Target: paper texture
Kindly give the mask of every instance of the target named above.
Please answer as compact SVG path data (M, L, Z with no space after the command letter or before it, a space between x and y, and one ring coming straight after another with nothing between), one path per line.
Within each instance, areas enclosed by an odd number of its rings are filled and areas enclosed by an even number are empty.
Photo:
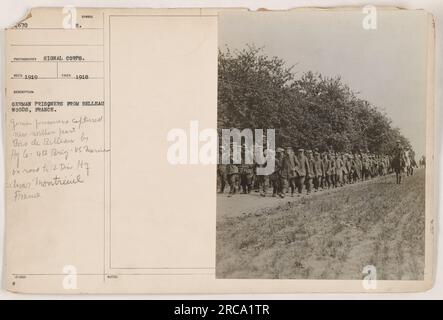
M6 32L6 100L4 104L5 119L6 179L6 260L3 286L12 292L29 293L278 293L305 292L366 292L361 280L251 279L216 279L216 164L199 164L179 166L170 164L166 158L171 142L166 138L171 128L185 128L192 139L191 121L198 121L199 129L217 128L217 73L219 10L205 9L124 9L38 8L30 11L27 17ZM424 13L428 38L424 40L428 53L426 64L427 89L426 114L426 244L424 276L422 280L379 280L376 292L394 292L421 291L430 288L433 282L435 217L433 73L434 33L432 17Z

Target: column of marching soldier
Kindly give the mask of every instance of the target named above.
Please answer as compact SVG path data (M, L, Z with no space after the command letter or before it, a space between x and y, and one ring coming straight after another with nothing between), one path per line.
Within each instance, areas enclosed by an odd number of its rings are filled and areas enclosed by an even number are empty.
M265 198L268 188L272 187L272 196L284 198L290 191L290 196L302 195L304 189L308 195L313 191L342 187L346 184L351 184L381 176L397 173L397 183L401 183L401 177L403 172L409 176L413 174L413 168L417 166L414 159L415 155L412 150L405 150L399 147L396 155L376 155L368 152L364 153L358 151L353 153L346 153L330 151L320 153L318 149L310 150L298 149L296 155L292 147L276 148L275 161L275 171L269 175L256 175L256 168L261 166L265 168L266 164L219 164L217 171L218 189L220 193L224 193L226 186L229 186L229 197L239 192L247 194L254 189ZM268 150L264 150L265 157Z

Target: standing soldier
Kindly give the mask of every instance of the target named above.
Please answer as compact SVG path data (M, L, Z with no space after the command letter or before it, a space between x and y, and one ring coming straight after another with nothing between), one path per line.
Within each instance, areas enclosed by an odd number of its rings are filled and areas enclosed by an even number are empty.
M352 152L350 155L349 153L349 167L350 165L349 174L349 183L354 183L356 180L356 176L355 178L356 172L355 174L356 166L355 159L353 155L352 156Z
M227 169L225 164L218 164L217 167L217 173L219 189L219 193L224 193L227 181Z
M277 151L277 157L279 161L279 167L277 179L278 179L277 188L277 194L282 198L284 198L287 187L289 174L289 170L288 159L285 153L284 149L280 148Z
M250 193L252 188L253 182L253 178L254 168L252 164L242 164L240 167L240 182L242 189L243 193L246 194Z
M371 154L368 154L367 152L366 157L367 179L369 180L372 176L372 161Z
M349 176L350 178L350 174L351 168L350 169L351 163L350 156L348 153L344 153L343 158L343 164L344 162L343 169L343 180L344 184L348 184L350 181Z
M387 155L385 155L385 174L389 174L392 173L391 162L391 156Z
M366 153L363 153L361 158L362 162L362 180L367 180L369 177L369 169L368 165L369 165L368 157Z
M347 168L348 162L348 157L347 153L342 153L341 158L343 163L342 170L342 184L345 185L348 181L348 166Z
M409 155L408 154L408 150L406 149L404 149L403 154L404 152L403 157L405 161L405 165L404 170L406 173L408 177L410 173L410 169L409 169L411 164L410 161Z
M421 168L425 168L426 166L426 156L424 155L422 155L420 162L420 166Z
M285 151L281 148L277 148L276 150L276 154L274 162L275 162L274 168L274 172L272 173L270 178L273 190L273 195L271 196L276 197L279 192L280 188L280 176L279 176L282 164L282 153Z
M363 181L363 163L361 153L356 153L355 156L355 166L356 180L359 181Z
M314 156L314 158L311 164L311 166L313 169L314 173L313 182L315 191L318 191L319 187L322 186L322 179L324 175L323 165L323 161L320 159L320 155L318 151L315 151Z
M390 174L391 172L391 159L389 155L385 155L383 158L385 171L385 175Z
M260 190L260 195L263 197L265 197L267 192L267 188L269 183L269 175L260 175L256 174L256 178L259 190ZM263 168L267 166L267 164L266 162L262 164L256 164L256 169L259 168ZM272 151L267 149L267 150L264 151L264 156L266 159L267 155ZM261 146L257 147L260 148L264 148Z
M312 183L315 173L314 175L314 170L313 165L314 159L312 150L307 150L307 154L308 166L307 166L305 182L307 192L308 196L311 192L312 187Z
M306 153L307 164L306 171L305 181L305 185L307 192L308 196L311 192L312 188L312 183L314 175L314 173L313 168L311 164L314 159L312 150L307 150Z
M384 156L378 155L377 154L378 171L378 175L380 176L384 176L384 172L385 168L384 165L385 165L383 157Z
M341 154L337 153L336 155L335 164L335 176L336 186L343 186L343 169L344 165Z
M415 152L410 147L408 155L410 163L410 175L414 175L413 174L414 167L418 168L415 158Z
M219 187L219 193L224 193L225 188L228 181L227 178L227 171L226 164L221 163L219 163L223 161L219 160L219 162L217 165L217 184ZM222 156L225 150L225 146L220 146L220 155L219 159L222 159Z
M287 181L289 185L291 192L291 196L294 196L294 194L296 186L296 169L299 165L299 162L291 146L288 147L286 147L286 153L284 162L284 166L286 170L287 176Z
M345 182L349 184L352 183L353 168L352 167L352 155L347 153L345 155L345 172L346 170Z
M404 150L402 148L400 140L397 140L397 144L394 150L394 154L392 162L392 166L396 174L396 182L397 184L401 184L402 176L405 166Z
M298 195L301 195L303 190L303 186L305 183L305 179L309 166L308 160L304 154L304 149L300 148L298 150L298 160L299 164L296 168L297 181Z
M270 177L271 183L273 190L273 194L271 196L276 197L279 191L279 182L280 184L279 177L279 172L282 164L281 155L283 151L280 147L276 149L276 154L274 160L275 164L274 167L274 172L272 173Z
M322 184L322 188L325 189L330 187L330 183L328 174L329 168L329 163L328 154L327 152L323 152L322 157L323 171Z
M336 186L336 179L335 172L336 174L335 165L336 165L335 160L335 155L333 151L332 150L329 154L329 166L328 175L330 183L330 184L334 189Z
M374 153L372 156L373 173L373 176L376 177L378 175L379 165L377 157Z
M239 170L237 165L233 163L231 158L231 163L227 165L226 169L227 171L227 177L230 188L230 191L228 197L230 197L236 193L238 188L239 180Z
M373 154L370 154L369 157L370 178L374 178L375 177L376 165L375 158Z
M384 155L380 155L379 158L379 168L380 176L384 176L385 174L386 169L386 165L385 156Z

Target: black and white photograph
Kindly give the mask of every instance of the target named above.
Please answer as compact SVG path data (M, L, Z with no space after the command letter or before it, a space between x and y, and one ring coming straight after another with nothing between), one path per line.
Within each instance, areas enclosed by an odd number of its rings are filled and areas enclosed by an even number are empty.
M372 1L288 1L241 0L237 2L178 0L124 2L119 0L101 2L34 0L0 2L0 74L3 149L0 173L3 186L0 214L0 300L144 299L157 301L156 306L145 308L149 314L158 310L168 318L221 318L233 316L274 319L301 308L293 302L306 303L307 309L333 314L333 306L314 308L310 300L419 300L443 298L441 218L441 158L442 36L443 3L438 0ZM343 313L343 305L338 304L338 314Z
M231 279L321 279L358 280L370 275L379 280L423 280L425 267L425 192L426 170L427 37L428 15L422 11L384 11L369 7L364 10L320 10L269 12L226 12L219 15L218 94L218 128L220 135L228 129L241 132L262 130L264 138L250 140L242 133L236 143L228 136L220 146L220 154L229 161L219 162L217 169L216 277ZM262 153L269 162L246 161L253 140L253 150ZM257 171L269 164L271 158L274 169L263 174Z

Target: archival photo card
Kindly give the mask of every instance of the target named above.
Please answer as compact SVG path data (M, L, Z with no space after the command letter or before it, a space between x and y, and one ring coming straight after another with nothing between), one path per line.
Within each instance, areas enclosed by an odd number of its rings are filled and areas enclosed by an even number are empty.
M220 143L220 161L217 168L217 219L216 278L243 279L328 279L355 280L367 277L380 280L423 280L426 272L426 255L432 255L426 245L427 225L426 208L427 179L427 155L431 148L427 141L427 127L429 83L429 15L422 11L390 10L372 11L368 7L365 15L361 10L304 10L289 12L236 12L220 13L218 35L218 127Z
M62 294L108 293L191 294L335 292L409 292L426 290L433 286L435 255L435 219L434 64L434 17L425 11L375 7L251 11L239 8L145 9L79 8L71 7L36 8L5 32L5 172L6 230L3 287L15 293Z

